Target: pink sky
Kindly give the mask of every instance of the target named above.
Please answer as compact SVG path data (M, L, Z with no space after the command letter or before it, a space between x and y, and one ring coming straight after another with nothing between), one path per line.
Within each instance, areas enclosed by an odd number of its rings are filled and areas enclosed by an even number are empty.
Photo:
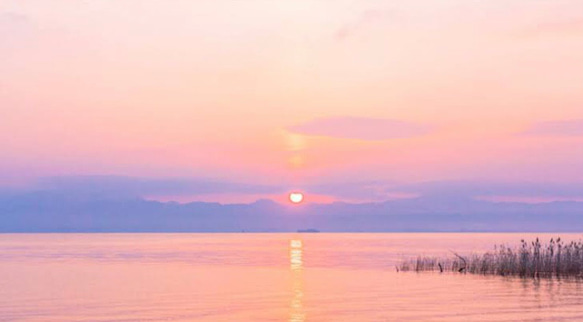
M298 188L308 184L376 180L408 182L451 180L511 182L583 182L583 2L578 0L440 1L417 0L395 1L37 1L3 0L0 6L0 179L5 186L40 177L95 174L143 177L197 177L267 184L285 183ZM218 195L216 200L238 199L229 194Z

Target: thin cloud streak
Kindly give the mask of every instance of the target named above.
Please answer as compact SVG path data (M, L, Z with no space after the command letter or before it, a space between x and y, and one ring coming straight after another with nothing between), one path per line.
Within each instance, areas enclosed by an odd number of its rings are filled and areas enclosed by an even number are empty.
M388 17L394 15L394 11L372 10L367 10L360 15L357 20L350 23L347 23L337 30L335 34L335 38L339 41L345 40L350 37L356 32L368 24L376 22Z
M544 122L540 122L535 124L530 128L521 134L523 135L534 136L553 136L572 137L583 136L583 119L578 119L576 120L548 121Z
M317 119L288 128L289 131L300 134L314 136L322 136L338 138L372 141L406 138L416 137L426 135L430 133L432 129L430 126L414 123L396 120L375 118L353 117L346 117L334 117Z
M560 35L567 36L583 36L583 19L578 18L564 21L558 21L552 22L540 23L533 27L521 33L520 36L527 38L547 37L560 36Z
M81 195L94 195L122 197L167 196L184 196L214 194L267 194L283 192L282 188L278 187L256 184L249 184L201 178L143 178L119 176L64 176L60 177L50 177L39 180L38 189L61 192L66 194Z
M227 203L246 203L262 199L269 199L277 201L285 201L287 192L301 189L312 202L321 203L328 203L337 201L349 203L380 202L409 199L432 200L445 204L462 200L482 200L502 202L539 203L570 200L575 201L583 199L583 183L544 183L530 182L516 183L460 182L445 181L404 184L382 181L343 182L295 185L283 182L278 184L264 185L224 180L211 180L207 178L145 178L114 176L65 176L44 178L35 187L29 187L28 191L47 191L70 197L83 199L92 198L106 199L141 198L168 201L188 202L194 200ZM3 194L25 193L23 189L2 189Z

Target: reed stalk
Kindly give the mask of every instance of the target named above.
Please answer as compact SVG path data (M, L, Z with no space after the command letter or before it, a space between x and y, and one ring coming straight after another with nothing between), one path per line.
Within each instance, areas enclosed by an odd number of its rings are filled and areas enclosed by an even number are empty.
M530 243L522 239L519 246L511 247L507 245L496 246L493 251L482 254L473 254L466 256L462 256L456 253L449 257L442 258L421 256L414 259L406 260L397 265L397 271L413 271L417 272L428 271L453 272L488 275L515 276L526 278L541 278L566 277L583 278L583 241L573 241L565 244L560 238L552 239L546 244L542 244L538 238Z

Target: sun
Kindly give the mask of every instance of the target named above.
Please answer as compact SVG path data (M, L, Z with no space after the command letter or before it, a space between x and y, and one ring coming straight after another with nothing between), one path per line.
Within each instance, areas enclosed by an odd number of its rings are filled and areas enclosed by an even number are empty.
M289 195L289 199L292 203L297 204L301 203L304 199L304 197L303 193L299 192L291 192Z

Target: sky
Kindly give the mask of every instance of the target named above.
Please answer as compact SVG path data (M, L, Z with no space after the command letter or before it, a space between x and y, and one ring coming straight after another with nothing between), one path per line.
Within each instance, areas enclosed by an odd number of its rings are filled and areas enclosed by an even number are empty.
M0 189L71 188L104 189L127 181L141 196L158 200L248 202L263 198L280 199L288 190L306 191L307 201L366 201L416 197L429 187L459 191L474 189L476 198L530 201L583 199L583 102L583 4L581 0L511 0L475 1L465 0L321 1L178 1L39 1L3 0L0 6Z

